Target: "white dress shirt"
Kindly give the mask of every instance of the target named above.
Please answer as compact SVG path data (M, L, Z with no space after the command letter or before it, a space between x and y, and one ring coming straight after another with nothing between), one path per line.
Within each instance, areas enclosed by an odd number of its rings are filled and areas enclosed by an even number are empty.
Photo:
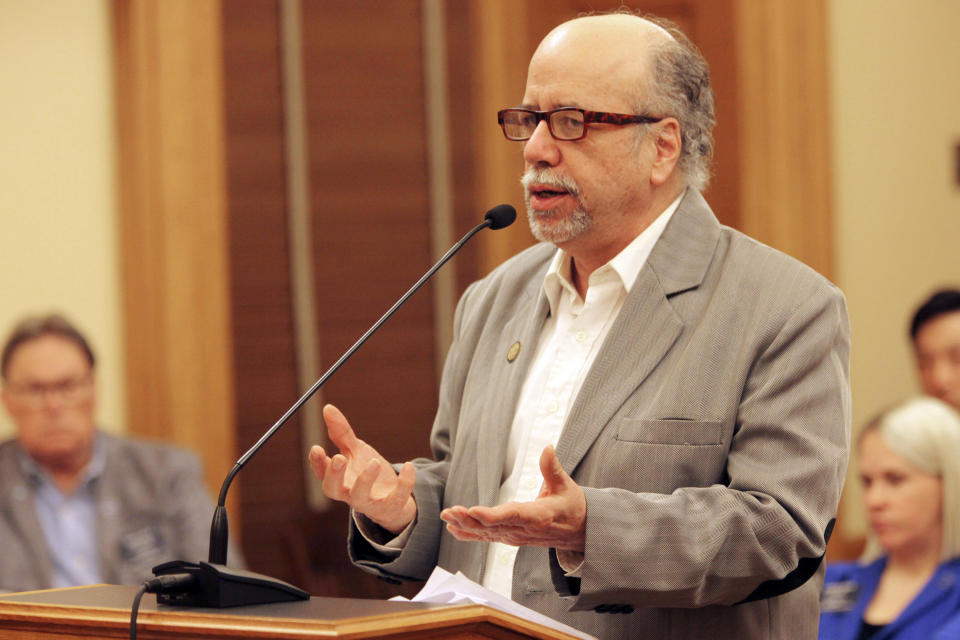
M681 200L682 194L639 235L609 262L591 273L585 299L580 296L572 282L571 256L564 251L558 250L544 278L543 291L549 302L550 314L544 324L531 365L523 386L510 432L497 504L532 501L538 496L543 481L538 462L546 445L555 446L584 379L640 271ZM500 543L490 543L482 580L483 586L511 598L513 569L518 547ZM562 554L560 558L567 572L577 568L578 558L573 554Z
M557 251L544 278L543 290L549 302L550 312L538 340L533 361L523 387L510 432L497 504L515 501L533 501L539 493L542 481L538 460L545 446L556 444L584 379L639 273L682 199L682 192L655 221L608 263L594 271L589 277L586 299L580 297L572 283L571 256L561 249ZM513 569L518 547L499 543L490 543L482 580L484 586L506 597L511 598ZM370 522L353 514L361 534L380 552L389 555L399 555L411 532L413 523L392 540L384 541ZM579 560L577 554L560 553L559 558L568 572L575 571Z

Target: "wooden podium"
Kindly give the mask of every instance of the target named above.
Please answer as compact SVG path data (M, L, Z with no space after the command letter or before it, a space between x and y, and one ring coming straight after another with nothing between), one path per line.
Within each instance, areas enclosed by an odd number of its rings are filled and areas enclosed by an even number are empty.
M444 605L359 599L314 597L304 601L222 609L194 609L157 605L155 595L148 594L143 597L138 617L137 637L144 640L223 638L278 638L282 639L333 638L341 639L384 638L410 640L424 638L486 639L509 640L534 638L542 640L574 639L569 635L490 608L478 605ZM0 639L65 640L99 638L129 638L130 611L137 587L98 585L0 595Z

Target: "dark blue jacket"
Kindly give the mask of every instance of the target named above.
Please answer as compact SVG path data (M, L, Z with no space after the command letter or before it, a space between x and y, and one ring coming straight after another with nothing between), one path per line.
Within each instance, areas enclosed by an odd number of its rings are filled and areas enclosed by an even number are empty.
M872 637L872 640L960 640L960 558L955 558L942 564L917 596L897 618ZM865 609L873 597L886 564L886 558L881 558L869 564L847 563L828 566L821 599L819 640L853 640L857 638Z

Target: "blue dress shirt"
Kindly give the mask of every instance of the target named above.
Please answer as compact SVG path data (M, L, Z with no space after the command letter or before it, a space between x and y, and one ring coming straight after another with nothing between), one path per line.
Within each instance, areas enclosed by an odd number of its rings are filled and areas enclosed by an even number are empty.
M103 471L105 456L99 438L95 438L92 459L84 471L82 481L73 492L68 494L61 492L48 473L41 468L25 453L19 458L26 474L34 484L34 506L50 555L52 567L52 587L57 588L103 583L99 559L97 528L97 509L92 485Z

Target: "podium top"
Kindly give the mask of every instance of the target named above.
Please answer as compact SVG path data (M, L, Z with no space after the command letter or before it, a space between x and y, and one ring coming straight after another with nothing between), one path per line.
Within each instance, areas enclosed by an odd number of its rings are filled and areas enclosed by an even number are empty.
M225 609L190 608L157 604L155 596L147 593L141 603L138 619L138 636L157 638L228 638L232 637L309 638L392 638L433 637L527 639L549 640L572 637L508 614L475 604L447 605L346 598L311 597L308 601L285 602ZM130 611L137 587L96 584L92 586L16 593L0 595L0 639L19 637L27 630L36 638L53 638L128 637Z

